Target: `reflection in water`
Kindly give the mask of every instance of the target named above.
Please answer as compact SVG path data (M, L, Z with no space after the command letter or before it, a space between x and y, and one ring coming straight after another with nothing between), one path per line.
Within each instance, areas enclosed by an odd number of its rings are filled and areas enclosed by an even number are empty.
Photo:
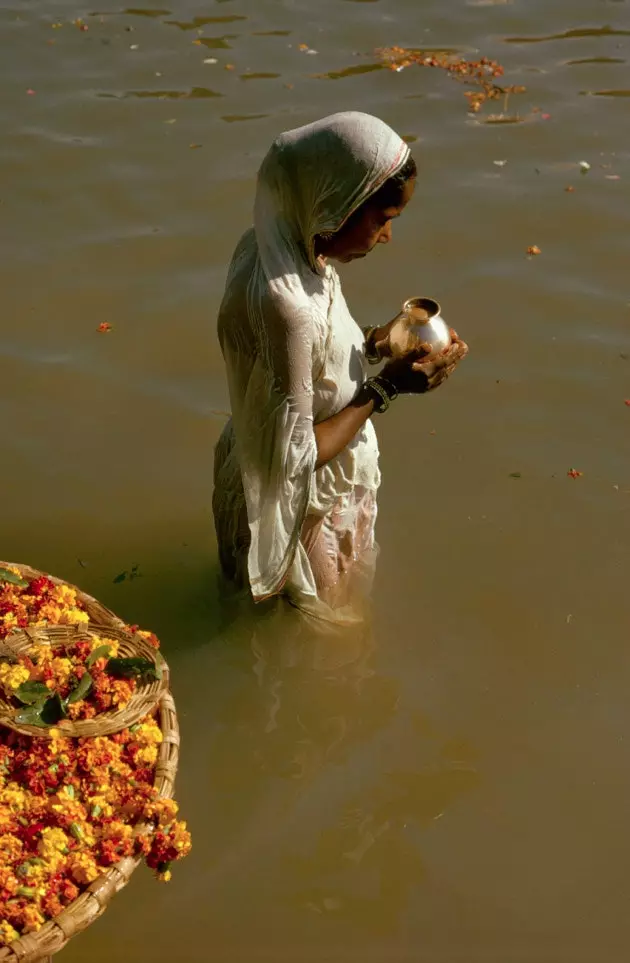
M432 826L453 804L478 784L473 751L464 743L441 743L417 709L411 720L403 718L398 683L375 670L375 640L370 624L342 628L312 620L281 600L261 610L243 602L226 612L225 640L246 673L215 722L218 733L205 766L212 775L214 800L223 800L217 819L228 833L211 874L217 882L272 854L276 872L268 879L269 897L304 913L331 914L379 934L389 933L408 907L410 895L424 875L419 832ZM366 768L361 759L365 753L378 757ZM345 775L340 784L338 776L341 766ZM399 736L401 723L407 738Z

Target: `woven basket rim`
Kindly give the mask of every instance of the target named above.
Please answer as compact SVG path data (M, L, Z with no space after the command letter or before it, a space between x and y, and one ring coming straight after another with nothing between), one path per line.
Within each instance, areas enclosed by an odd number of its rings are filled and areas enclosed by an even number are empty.
M132 725L155 708L162 694L169 686L169 667L161 653L137 634L112 627L104 629L91 623L77 625L44 625L15 630L3 640L3 646L17 654L22 650L21 641L35 642L49 638L52 645L62 645L96 636L109 637L125 645L137 654L153 660L162 669L162 679L148 683L139 683L128 704L121 709L114 709L100 713L92 719L72 721L64 719L49 729L15 721L16 708L2 690L0 690L0 723L22 734L38 738L51 738L51 729L58 729L67 737L90 737L114 734Z
M101 916L116 893L126 886L135 870L142 861L142 857L127 857L111 868L105 871L72 903L56 918L48 922L37 932L26 934L8 946L0 948L0 963L38 963L62 950L72 937L85 929ZM160 798L172 798L179 757L179 728L175 704L171 693L167 690L159 701L159 722L163 737L158 756L154 782ZM150 824L142 823L135 827L136 833L150 828Z

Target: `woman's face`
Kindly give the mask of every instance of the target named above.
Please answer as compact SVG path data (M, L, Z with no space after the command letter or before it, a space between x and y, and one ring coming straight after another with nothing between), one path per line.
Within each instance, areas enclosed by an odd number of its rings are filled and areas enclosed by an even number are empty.
M401 200L398 206L382 208L377 201L367 201L348 219L341 229L330 238L317 237L316 254L345 263L364 257L368 254L379 244L388 244L392 237L392 221L401 214L411 199L415 189L416 178L412 177L405 181Z

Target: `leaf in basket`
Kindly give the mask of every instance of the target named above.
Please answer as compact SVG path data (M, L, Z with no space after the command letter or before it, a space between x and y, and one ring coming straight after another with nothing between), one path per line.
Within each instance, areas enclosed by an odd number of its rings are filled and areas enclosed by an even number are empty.
M37 726L44 728L50 727L56 725L66 714L65 708L58 693L57 693L44 702L37 705L29 706L19 711L15 716L16 723Z
M104 658L109 656L111 652L111 645L105 644L94 649L85 664L89 668L99 659Z
M162 675L161 666L158 666L149 659L138 657L131 657L127 658L113 658L109 660L106 666L106 671L110 674L127 678L141 678L145 681L153 681L161 679Z
M24 579L19 575L6 568L0 567L0 581L5 581L23 588L28 587L29 583L28 581Z
M21 685L16 689L15 694L22 704L31 706L45 702L50 696L50 689L44 683L36 681L27 681Z
M83 700L91 688L93 683L93 679L90 673L86 671L75 688L68 696L66 700L67 704L72 704Z

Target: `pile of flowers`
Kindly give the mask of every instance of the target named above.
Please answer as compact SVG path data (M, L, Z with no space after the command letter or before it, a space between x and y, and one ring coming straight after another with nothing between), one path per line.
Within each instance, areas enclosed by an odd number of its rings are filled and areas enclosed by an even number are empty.
M98 713L122 709L128 705L140 679L148 677L156 679L161 671L159 665L145 659L133 658L118 658L119 642L92 633L67 645L36 642L25 652L18 653L14 661L0 661L0 687L10 703L16 707L15 722L37 725L56 725L62 717L74 721L94 718Z
M156 764L163 735L155 715L148 715L135 725L111 736L68 739L56 728L48 729L47 738L31 738L0 727L0 948L27 933L36 931L70 905L98 876L127 857L143 858L162 882L170 879L170 864L188 854L192 845L186 823L177 819L178 807L174 800L160 799L154 785ZM68 714L100 711L121 705L128 698L134 679L111 677L104 669L117 656L116 641L96 638L91 642L78 642L60 655L46 646L47 652L33 651L16 663L0 663L0 685L14 696L22 686L44 686L67 705ZM6 638L14 629L37 625L82 625L89 619L74 588L56 584L46 577L23 579L17 569L0 569L0 639ZM89 672L91 698L70 702L72 693ZM160 643L152 633L141 633L156 649Z
M47 920L53 919L101 874L127 856L142 856L163 882L170 879L170 863L187 855L192 845L185 823L177 820L178 806L173 800L159 799L152 782L162 733L154 717L148 716L135 726L108 737L69 739L52 729L51 739L32 739L7 729L0 730L0 945L9 944L20 935L39 929ZM142 832L139 824L149 824Z
M29 580L23 578L16 568L0 568L0 639L4 639L15 629L49 624L56 625L83 625L89 621L88 615L77 596L76 589L64 584L57 585L49 578L42 576Z

